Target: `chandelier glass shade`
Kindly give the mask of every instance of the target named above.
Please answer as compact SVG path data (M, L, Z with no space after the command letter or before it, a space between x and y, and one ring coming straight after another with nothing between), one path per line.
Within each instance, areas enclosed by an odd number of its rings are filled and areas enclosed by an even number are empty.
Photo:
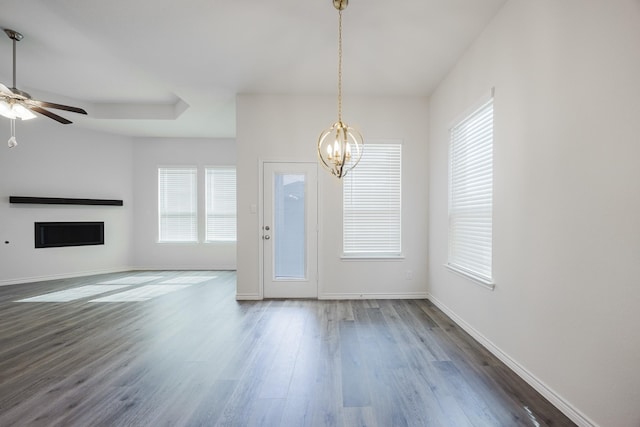
M342 11L348 6L348 0L333 0L334 7L338 10L339 16L338 51L338 121L329 128L322 131L319 137L317 145L318 155L321 165L337 178L341 178L357 165L361 158L364 143L363 138L359 131L348 125L342 121Z

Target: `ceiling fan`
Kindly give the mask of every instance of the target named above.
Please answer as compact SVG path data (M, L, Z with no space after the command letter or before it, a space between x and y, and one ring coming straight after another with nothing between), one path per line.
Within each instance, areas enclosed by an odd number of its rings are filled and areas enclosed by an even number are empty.
M8 37L13 40L13 86L10 88L0 83L0 114L8 118L13 119L19 118L23 120L27 120L36 117L33 112L46 116L63 124L69 124L73 122L52 112L46 109L55 109L68 111L81 114L87 114L85 110L81 108L64 105L43 101L35 100L27 93L16 88L16 42L22 40L23 35L16 31L9 29L3 29Z

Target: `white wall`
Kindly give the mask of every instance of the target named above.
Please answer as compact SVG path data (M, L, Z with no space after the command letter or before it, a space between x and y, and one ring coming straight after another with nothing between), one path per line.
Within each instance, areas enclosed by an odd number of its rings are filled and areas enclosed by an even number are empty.
M18 146L10 150L6 144L9 134L9 120L0 117L0 251L0 284L20 283L46 278L64 277L125 269L128 267L131 250L130 240L132 220L132 193L131 189L132 169L131 158L132 152L130 139L83 130L71 125L64 126L42 117L29 121L16 123ZM34 223L47 221L105 221L105 245L34 249ZM11 195L53 197L121 199L125 202L123 207L104 206L22 205L8 203Z
M134 245L132 266L141 269L236 269L236 244L227 242L213 243L204 243L205 217L205 191L204 168L210 166L233 166L236 162L236 151L235 142L230 139L187 139L165 138L136 138L134 142L133 156L134 208ZM197 166L198 170L199 243L190 244L158 243L158 204L157 167Z
M580 424L619 427L640 425L640 283L640 140L640 3L636 0L597 1L593 0L510 0L432 96L430 107L430 292L435 301L515 366ZM447 200L448 128L454 119L494 86L496 90L495 104L494 253L495 291L491 292L445 270L447 252Z
M319 167L319 298L388 297L426 296L427 212L427 167L428 108L426 97L345 97L344 121L359 128L366 139L394 139L403 141L403 245L404 259L395 261L345 261L340 259L342 248L342 203L341 182ZM237 100L238 196L238 271L237 298L261 298L259 249L261 244L260 234L259 213L251 213L251 205L259 205L259 161L299 161L316 162L316 143L320 132L334 122L337 114L335 96L270 96L240 95ZM412 278L407 280L407 271L411 271Z

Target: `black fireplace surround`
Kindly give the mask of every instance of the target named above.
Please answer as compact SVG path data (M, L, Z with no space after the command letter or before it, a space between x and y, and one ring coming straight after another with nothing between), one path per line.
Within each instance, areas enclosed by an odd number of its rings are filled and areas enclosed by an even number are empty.
M74 246L97 245L104 245L104 222L35 222L35 248L44 248Z

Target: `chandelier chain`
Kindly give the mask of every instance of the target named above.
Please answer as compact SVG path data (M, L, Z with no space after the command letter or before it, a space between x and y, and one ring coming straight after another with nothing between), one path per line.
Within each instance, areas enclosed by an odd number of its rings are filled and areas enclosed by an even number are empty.
M342 10L339 10L339 21L338 44L338 122L342 123L342 58L343 54L342 49Z

